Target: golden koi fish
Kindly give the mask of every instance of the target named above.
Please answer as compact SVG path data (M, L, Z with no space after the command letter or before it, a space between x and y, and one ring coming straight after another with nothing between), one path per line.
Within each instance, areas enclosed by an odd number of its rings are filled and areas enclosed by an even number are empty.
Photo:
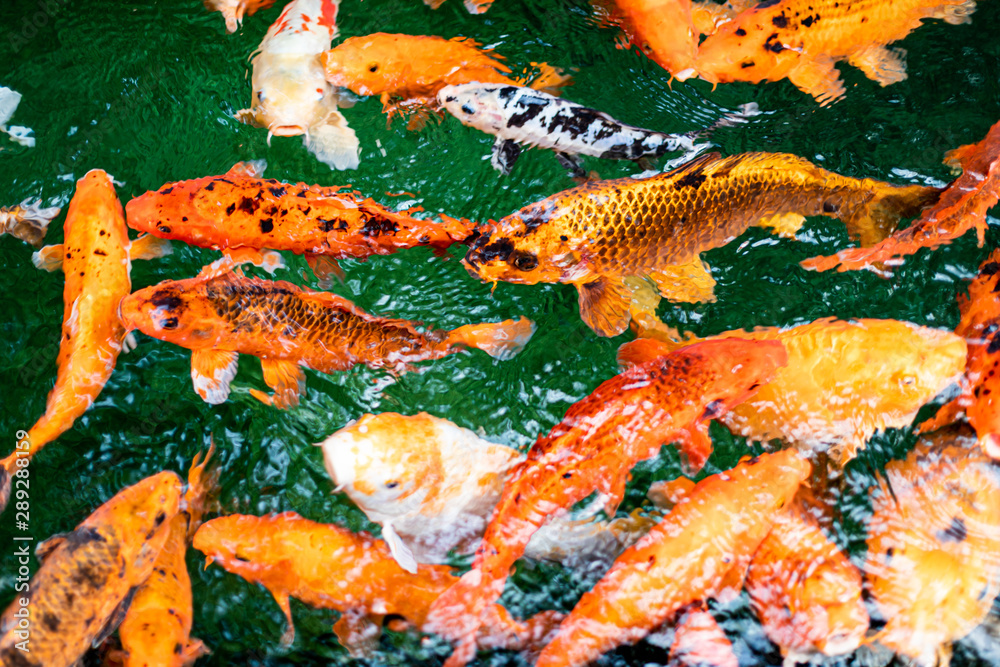
M713 152L670 172L644 179L628 178L588 183L544 199L500 220L473 242L464 263L472 275L484 281L504 281L525 284L562 282L577 286L582 319L599 335L612 336L623 332L636 311L654 311L661 296L674 301L696 302L713 299L714 282L698 254L726 244L754 225L770 227L783 236L794 236L806 217L817 215L842 218L851 234L867 246L885 237L900 217L914 215L937 197L938 189L920 186L897 186L873 180L839 176L790 154L750 153L724 158ZM655 284L656 292L642 278Z

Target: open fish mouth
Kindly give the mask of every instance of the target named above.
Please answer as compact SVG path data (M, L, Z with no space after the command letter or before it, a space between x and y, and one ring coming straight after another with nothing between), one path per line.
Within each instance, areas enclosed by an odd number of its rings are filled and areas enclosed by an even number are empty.
M303 135L305 132L299 125L283 125L281 126L276 126L270 129L270 134L274 136L286 137Z

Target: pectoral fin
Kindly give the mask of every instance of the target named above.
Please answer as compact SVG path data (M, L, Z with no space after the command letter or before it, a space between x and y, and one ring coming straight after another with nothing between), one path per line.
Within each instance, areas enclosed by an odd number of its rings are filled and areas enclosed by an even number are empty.
M130 261L154 259L170 255L172 251L171 243L167 240L156 237L146 233L130 243L129 254Z
M377 647L377 642L381 632L381 627L368 616L348 609L334 625L332 629L342 646L346 648L352 658L361 659L370 657Z
M900 48L891 49L880 45L872 45L853 55L849 59L849 63L859 69L869 78L877 82L883 87L906 79L907 75L905 59L906 51Z
M692 260L685 264L663 267L647 275L653 281L662 297L674 302L692 303L709 302L715 302L714 288L717 282L711 276L709 267L696 255Z
M771 228L772 232L782 238L795 239L797 232L801 229L806 217L796 213L786 213L763 218L757 223L757 226Z
M343 282L347 276L336 260L324 255L307 254L305 256L306 261L319 281L320 288L329 289L332 285L331 275Z
M252 395L266 404L271 405L279 409L284 409L297 406L299 402L299 398L305 391L305 375L302 369L296 362L285 360L261 359L264 380L267 385L274 390L274 394L270 396L257 390L251 390Z
M271 250L262 250L246 247L232 248L223 249L223 257L204 267L199 273L197 277L207 279L225 274L245 263L249 263L259 267L271 274L285 266L282 257L278 252Z
M417 574L418 564L411 551L396 532L390 522L383 523L382 532L383 538L387 544L393 557L396 561L403 569L412 574Z
M578 285L581 317L586 324L599 335L608 337L620 335L628 326L630 319L631 292L620 278L601 278L594 282Z
M276 602L279 606L286 617L287 627L281 638L281 642L282 646L287 647L291 646L294 641L295 636L295 632L290 605L289 595L284 592L278 592L270 590Z
M623 370L644 364L664 356L679 346L670 344L659 340L648 338L640 338L621 345L616 355L619 367Z
M64 250L63 244L47 245L32 254L32 261L36 268L50 272L53 272L62 269Z
M267 166L267 161L264 159L244 161L235 163L224 175L236 177L241 176L251 178L258 178L262 176Z
M321 124L310 127L309 132L304 141L308 150L312 153L321 161L333 169L356 169L359 165L360 144L354 131L347 125L347 121L339 111L334 110L330 112Z
M666 511L670 510L678 503L690 494L696 483L687 477L679 477L673 480L655 482L649 488L647 494L647 498L659 509Z
M801 55L798 64L788 73L788 79L797 87L804 92L813 96L821 106L826 106L844 97L845 93L845 88L839 74L834 65L834 60L828 56L817 56L812 58Z
M491 159L491 164L493 168L505 175L509 174L513 166L517 160L521 152L521 148L519 144L513 140L507 139L497 138L493 147Z
M588 175L579 157L567 153L557 152L556 157L560 164L571 173L574 178L588 180Z
M66 541L69 533L61 533L52 536L38 544L35 549L35 555L39 562L43 562L53 552Z
M230 384L237 372L238 353L233 351L210 349L192 350L192 366L191 373L194 389L203 400L210 404L217 405L226 401L230 393Z
M678 449L681 455L683 472L689 476L693 476L699 472L710 456L713 450L712 442L708 432L707 422L699 421L688 429L678 442Z
M254 127L263 128L267 125L260 119L256 110L254 109L243 109L238 111L234 114L234 118L240 122Z

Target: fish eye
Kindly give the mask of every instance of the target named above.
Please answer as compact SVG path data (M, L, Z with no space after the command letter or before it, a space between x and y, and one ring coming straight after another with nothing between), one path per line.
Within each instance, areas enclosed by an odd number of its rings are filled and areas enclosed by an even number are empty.
M257 93L258 101L263 102L265 98L264 91L260 89Z
M536 256L526 253L519 253L513 260L514 267L522 271L530 271L537 267L538 262Z
M165 319L161 322L161 327L164 329L172 330L177 328L179 324L178 318L174 317L169 318Z
M378 64L371 64L368 69L368 71L372 73L376 73L377 72L379 68Z
M472 106L468 104L464 104L461 108L464 113L471 115L473 115L475 111L473 107Z
M388 489L392 489L398 487L400 482L396 481L390 481L385 483L385 487Z

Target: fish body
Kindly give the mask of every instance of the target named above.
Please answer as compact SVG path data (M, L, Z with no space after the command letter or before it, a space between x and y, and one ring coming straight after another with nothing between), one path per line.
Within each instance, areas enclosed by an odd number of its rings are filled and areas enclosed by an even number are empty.
M1000 367L1000 303L996 296L1000 289L1000 250L996 250L981 266L979 275L970 284L968 297L959 295L961 320L955 332L966 340L968 349L965 373L961 383L962 393L940 409L935 417L921 425L921 430L928 431L941 427L954 420L960 411L964 412L966 420L975 430L983 451L994 460L1000 459L1000 375L997 371Z
M573 166L575 172L582 172L582 168L573 156L582 155L608 159L638 160L644 158L656 159L668 152L695 150L695 134L671 134L651 131L621 123L603 112L527 87L498 83L491 84L469 83L442 87L437 94L437 102L462 123L496 136L491 164L499 171L508 174L520 151L520 145L554 150L563 162Z
M836 0L781 0L760 4L741 13L736 19L722 25L699 46L694 66L701 77L713 83L737 81L756 83L766 80L776 81L787 77L793 84L825 106L844 97L845 87L835 67L836 62L845 60L862 71L866 76L884 86L906 79L905 50L887 48L888 44L902 39L926 19L938 18L952 24L967 23L976 3L972 0L868 0L864 2L840 2Z
M295 632L288 598L293 597L313 607L338 610L342 615L333 628L340 642L355 655L363 654L377 638L382 621L388 616L397 616L418 629L423 627L432 602L456 579L444 565L421 565L415 575L403 570L393 558L384 542L366 533L355 533L338 526L312 522L292 512L259 517L236 514L217 518L204 523L195 534L193 547L230 572L270 591L287 618L287 629L281 641L287 645L293 641ZM513 641L520 628L501 607L494 606L497 624L489 632L493 640L500 643Z
M209 403L223 403L229 395L229 383L235 375L239 353L261 357L265 382L277 392L272 397L252 389L253 396L277 407L296 406L306 383L302 367L327 373L346 370L358 364L401 371L414 362L439 358L473 346L501 359L514 354L521 349L533 333L533 324L526 319L495 324L469 325L451 331L431 330L419 332L412 322L372 316L336 294L306 290L288 282L253 279L234 273L164 282L133 293L121 301L121 316L127 327L192 350L192 377L196 391Z
M486 606L500 596L512 566L523 553L528 540L550 516L565 511L597 490L606 502L606 513L612 515L623 497L630 470L637 462L656 456L663 444L676 442L691 469L700 469L712 451L707 422L748 397L759 386L772 378L776 369L787 361L780 343L751 343L730 341L690 346L644 365L636 366L601 384L591 395L571 406L563 420L533 446L525 460L512 470L468 572L435 603L434 627L444 634L463 636L463 643L453 655L449 667L471 660L472 638Z
M962 373L966 352L965 340L949 332L892 320L867 319L844 321L826 318L788 329L762 327L750 332L738 330L724 333L710 339L779 340L788 352L789 364L778 370L773 381L764 386L749 399L721 417L721 421L734 432L757 441L780 439L803 449L830 450L842 465L852 459L878 429L908 427L921 407L956 380ZM668 344L649 340L636 340L621 347L618 358L643 363L671 348Z
M1000 589L1000 486L995 465L985 456L970 433L959 431L940 431L920 439L905 460L889 462L885 470L885 478L871 496L873 513L868 524L866 581L876 607L887 624L873 639L922 665L933 665L945 645L966 635L985 619Z
M634 286L629 279L652 280L658 293L651 293L654 305L660 296L677 301L712 300L714 283L698 254L726 244L754 225L770 227L783 236L793 236L807 216L819 215L843 219L849 231L867 246L885 237L901 215L914 215L939 193L938 189L920 186L897 186L873 180L844 177L819 168L801 158L787 154L750 153L724 158L713 152L670 172L643 179L628 178L588 183L544 199L502 219L473 242L464 262L470 273L484 281L503 281L527 284L559 282L573 284L579 289L581 317L598 335L617 335L627 328L639 290L650 292L649 285Z
M490 442L446 420L423 413L411 416L386 413L363 416L323 441L325 466L335 484L373 521L382 525L382 536L396 559L407 571L416 572L417 563L444 563L450 551L471 554L482 537L489 515L497 503L510 470L525 458L512 448ZM578 562L616 556L649 527L650 522L636 516L609 521L568 520L560 517L553 520L532 537L524 552L531 558Z
M735 564L748 559L768 533L779 510L790 501L810 472L810 464L792 449L743 461L732 470L705 478L659 524L620 556L606 575L582 598L563 622L536 662L537 667L585 665L619 645L636 642L687 605L716 595Z
M232 34L241 26L244 16L250 16L260 10L266 9L273 5L276 0L205 0L205 6L211 11L217 11L221 13L225 20L227 31Z
M89 409L111 375L122 347L125 331L118 318L118 304L130 291L130 260L132 245L128 237L122 208L109 175L101 170L92 170L78 181L64 225L65 242L59 246L50 246L35 254L35 262L42 255L55 255L54 262L62 265L65 276L64 313L57 364L58 368L55 385L48 395L45 414L30 428L25 439L26 445L0 462L0 510L6 503L11 476L15 470L17 458L29 457L70 428L76 419ZM170 249L154 245L155 254L166 254ZM136 250L138 254L140 241L136 241Z
M171 520L179 511L182 483L174 472L162 472L124 489L94 512L70 533L55 537L39 545L40 567L30 582L28 592L17 596L28 601L24 606L17 597L0 618L0 664L16 667L68 667L75 664L92 645L101 641L117 627L135 589L147 579L166 540ZM29 631L19 624L18 613L26 607L30 612ZM29 639L27 652L17 649L17 643Z
M627 41L667 71L683 80L694 67L698 44L690 0L613 0L612 19L623 28Z
M39 200L26 199L18 205L10 207L0 207L0 235L7 233L12 235L35 247L40 248L50 222L60 211L60 207L41 208Z
M911 255L921 248L934 249L963 235L970 229L976 228L979 246L983 246L987 225L986 212L996 205L1000 196L1000 122L997 122L980 143L960 147L948 153L945 163L962 169L963 173L945 189L936 203L925 211L913 224L869 248L850 248L831 256L810 258L801 262L802 267L823 272L835 267L840 271L869 268L881 262L899 264L902 257Z
M326 82L319 58L337 34L336 18L339 5L339 0L295 0L288 4L266 34L252 60L252 107L237 113L237 118L243 122L268 129L269 135L286 137L304 135L304 144L318 159L334 169L354 169L359 165L359 141L338 108L338 95L332 86Z
M388 254L402 248L421 246L443 249L473 234L473 223L451 219L441 223L417 219L405 212L395 212L358 193L340 188L290 184L258 177L261 170L256 164L240 163L223 175L169 183L132 200L126 206L129 227L163 238L181 240L189 244L226 251L244 248L285 250L310 257L321 256L335 260L346 258L364 259L371 256Z
M862 578L860 572L840 549L826 536L813 518L796 502L775 518L774 525L753 556L747 572L745 587L766 634L788 660L807 661L818 654L829 656L851 653L860 646L869 626L869 618L862 599Z

